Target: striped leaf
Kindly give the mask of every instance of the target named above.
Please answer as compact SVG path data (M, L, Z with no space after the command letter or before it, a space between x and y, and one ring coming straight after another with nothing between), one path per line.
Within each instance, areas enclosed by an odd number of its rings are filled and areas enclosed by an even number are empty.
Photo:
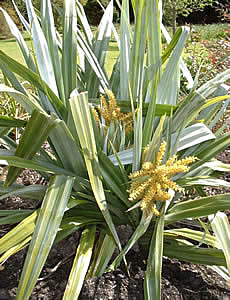
M83 232L82 233L75 258L72 267L70 275L68 280L66 289L63 298L63 300L67 300L78 299L84 280L87 272L92 254L93 249L96 230L96 226L90 226L92 227L85 228Z
M227 215L225 213L221 212L217 212L216 215L210 215L209 218L210 222L211 220L211 225L221 249L223 250L225 257L229 274L230 276L230 239L229 234L230 230L230 226Z
M112 220L108 209L102 182L100 178L100 173L98 163L98 159L95 140L89 107L88 106L88 100L87 93L81 93L81 94L70 99L70 105L74 121L80 142L84 157L90 181L95 198L100 209L113 236L119 248L121 249L120 243L114 224Z
M53 243L63 216L68 201L72 190L73 178L64 176L56 176L51 178L46 194L44 198L40 212L37 220L32 239L31 241L23 268L17 292L16 299L29 299L30 296L45 262Z
M155 224L150 246L149 249L149 253L148 257L147 266L144 282L144 294L146 300L150 300L161 299L161 281L162 267L163 245L164 222L164 213L159 217L158 217ZM165 209L163 205L161 212Z
M40 150L40 148L47 138L52 129L57 125L53 122L46 116L37 111L34 111L31 116L31 117L26 126L23 135L20 140L19 144L15 152L15 156L27 159L32 159L35 154ZM11 185L16 179L19 175L21 171L20 169L14 167L10 167L8 171L7 177L5 183L6 187L7 186Z
M172 223L188 218L197 218L205 216L208 216L222 210L225 210L229 208L229 199L230 195L226 193L226 194L200 198L200 199L189 200L177 203L173 207L168 210L166 215L165 218L165 223L167 224Z

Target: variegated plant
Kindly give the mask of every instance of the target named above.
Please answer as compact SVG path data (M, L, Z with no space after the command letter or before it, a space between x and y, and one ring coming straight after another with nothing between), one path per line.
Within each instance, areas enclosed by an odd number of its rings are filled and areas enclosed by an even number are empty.
M40 14L36 14L30 0L26 0L29 22L17 11L25 28L31 37L33 48L29 50L20 32L5 11L1 9L24 57L25 65L19 64L0 50L0 67L11 86L0 85L0 92L6 93L24 107L30 116L28 121L5 116L0 118L0 140L5 149L0 149L1 164L8 167L7 177L0 185L0 199L13 195L42 201L41 208L34 210L0 210L0 224L18 224L0 239L0 263L23 248L29 246L15 299L29 299L52 246L80 228L82 232L66 290L62 299L77 299L85 277L99 276L107 270L113 270L137 241L141 247L147 247L149 254L145 279L145 299L160 299L162 255L186 261L209 265L229 279L230 265L230 239L228 234L230 226L223 211L229 208L229 194L210 196L205 194L204 186L218 186L229 187L229 183L218 177L224 172L229 172L230 165L219 162L214 157L229 145L230 133L223 133L224 125L214 134L211 130L224 113L228 104L228 87L223 83L230 78L229 69L197 89L198 76L194 82L180 57L189 32L187 27L180 28L171 40L161 21L161 0L132 0L135 13L135 25L131 27L129 20L129 0L122 0L120 32L119 38L112 21L113 15L113 0L107 7L96 34L92 33L80 1L69 0L64 2L63 19L63 36L59 35L55 28L50 0L42 0ZM48 186L37 185L25 186L14 184L23 168L36 169L48 182ZM116 38L120 53L110 77L105 70L105 61L112 33ZM116 229L120 225L130 225L134 233L122 249ZM180 100L180 74L187 79L190 92ZM18 144L11 139L9 134L13 128L20 128L23 133ZM34 89L34 93L25 89L19 78L28 81ZM168 47L162 51L162 32L168 42ZM190 190L196 191L197 198L186 199ZM120 252L113 262L109 262L117 246ZM46 141L52 150L47 152L43 145ZM200 221L200 217L208 217L208 222ZM180 223L177 229L170 225ZM92 254L95 242L98 248Z

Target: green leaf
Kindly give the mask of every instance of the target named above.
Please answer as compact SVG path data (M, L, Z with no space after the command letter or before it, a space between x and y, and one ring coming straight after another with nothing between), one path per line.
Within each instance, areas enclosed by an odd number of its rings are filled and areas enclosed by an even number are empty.
M169 45L166 49L162 57L162 61L165 62L168 58L171 53L172 49L174 49L181 34L181 28L178 28L172 39L171 38L164 25L161 22L161 29L164 36L166 40ZM183 73L183 75L186 79L188 81L187 88L190 89L194 86L194 82L190 72L187 67L182 58L180 58L180 68Z
M197 91L197 92L205 97L207 97L211 95L217 90L220 85L224 83L228 80L229 80L230 76L230 70L228 69L223 72L218 74L212 79L208 81L200 87Z
M76 75L77 71L76 67L77 63L77 51L75 38L75 32L77 29L77 18L75 5L75 1L71 0L64 2L64 21L63 31L62 54L62 71L64 83L65 95L65 99L69 99L71 92L76 88L77 84L77 80Z
M177 133L177 132L171 135L171 140L172 148L175 143L176 143L179 133L179 141L177 151L180 151L187 148L190 148L195 145L199 144L208 140L214 139L216 138L214 134L212 132L205 124L201 123L196 123L182 130L181 132Z
M224 150L229 146L230 140L230 133L227 133L217 137L215 138L217 139L208 141L200 145L200 147L192 154L199 158L199 160L192 165L191 170L191 171L196 169L199 166L213 158L219 153Z
M22 242L32 234L34 230L36 222L40 209L39 209L26 218L22 221L14 228L6 234L0 239L0 254L4 253L4 252L9 250L13 247L17 246L18 244Z
M222 266L226 266L226 261L223 253L222 250L210 248L202 248L194 247L194 245L189 246L189 245L182 244L179 242L172 242L168 241L165 243L164 250L164 255L169 257L178 259L182 261L198 264L207 265L214 266L212 265Z
M44 198L43 197L47 187L43 185L35 184L27 186L26 186L19 184L13 184L9 187L5 187L3 186L3 182L0 181L0 200L7 198L5 197L17 196L19 197L23 195L23 198L28 199L40 200Z
M59 96L54 73L52 61L50 57L50 54L46 39L42 30L39 23L37 16L35 12L31 0L26 0L27 6L27 12L31 28L31 32L33 41L33 47L35 52L37 65L39 70L39 74L44 82L49 86L52 91L57 97Z
M131 36L130 32L129 11L129 1L127 0L123 0L122 3L121 15L120 30L120 95L121 99L128 99L128 88L127 90L128 82L128 77L130 65L130 56Z
M94 268L90 269L90 277L95 277L93 276L100 277L104 273L107 266L113 254L116 247L116 245L112 237L108 235L106 235L103 240L102 244L100 246L99 244L99 249L97 249L96 257L92 267Z
M164 213L161 214L157 219L155 224L150 246L145 277L144 284L144 294L146 300L150 300L161 299L161 281L162 267L163 245L164 222ZM160 211L163 213L165 204Z
M230 194L226 193L226 194L207 197L202 197L204 198L183 201L176 204L171 208L167 211L167 213L165 217L165 223L168 224L172 223L188 218L197 218L207 216L215 213L221 210L229 209L229 200Z
M7 162L10 166L23 169L25 168L32 169L38 171L45 172L53 174L71 176L75 177L77 175L73 173L56 165L57 164L52 164L46 161L40 160L29 160L25 159L15 156L7 154L8 151L4 150L0 150L0 159ZM81 180L79 176L78 178L81 183Z
M33 210L9 210L11 211L5 210L7 211L0 211L0 225L11 224L19 223L20 222L26 218L29 215L33 213ZM5 217L4 215L5 212Z
M8 68L14 73L15 73L20 76L25 80L30 82L30 83L41 91L49 98L50 102L49 106L51 110L51 112L56 112L56 114L60 114L64 116L66 112L65 108L63 104L58 97L48 85L45 81L42 80L40 76L31 70L19 63L15 60L11 58L2 51L0 49L0 63L4 65L5 64L7 68Z
M114 165L105 154L101 151L100 150L98 154L99 156L99 161L100 165L99 166L101 173L109 188L118 196L127 207L130 207L131 205L130 201L128 201L128 194L126 190L126 186L124 185L124 181L122 177L121 173L118 168L117 169Z
M229 234L230 230L230 226L227 215L222 212L217 212L216 215L209 216L209 220L211 221L211 225L216 237L218 242L219 242L220 246L224 253L226 261L229 274L230 274L230 239Z
M0 127L23 127L25 126L27 122L23 120L7 116L0 116Z
M84 162L82 157L82 153L80 153L80 146L76 143L72 134L71 135L70 129L66 124L64 121L59 121L58 125L54 128L50 134L50 136L52 143L59 158L65 169L80 176L85 176L86 174L86 170Z
M45 114L47 114L46 113L37 101L35 100L31 96L23 94L21 91L18 91L5 85L1 84L0 85L0 92L5 92L10 96L16 100L29 114L31 114L33 110L37 110Z
M27 159L32 159L35 154L40 150L40 148L47 138L52 129L56 126L55 122L51 121L47 116L37 111L34 111L31 116L31 117L26 126L23 135L20 140L19 144L15 152L15 156L20 157ZM20 169L14 167L10 167L8 171L7 177L5 183L6 187L7 186L11 185L16 179L19 175L21 171Z
M206 244L215 248L217 248L218 244L216 238L210 234L208 233L196 230L194 230L187 228L182 228L178 229L164 230L165 240L167 244L167 238L170 238L172 235L172 238L175 238L184 237L190 240L193 240L201 243L201 242Z
M206 167L216 171L223 172L229 172L230 170L230 164L224 163L220 162L222 161L215 160L213 161L208 162L202 165L204 166L202 167Z
M24 59L25 59L25 61L31 70L36 71L36 68L29 50L23 37L20 31L12 19L4 9L0 8L0 9L3 13L7 23L11 32L15 38L20 49Z
M92 50L97 59L100 66L104 71L105 60L109 45L109 43L112 31L113 9L113 1L110 1L108 5L105 10L104 14L98 27L98 30L92 45ZM89 95L89 97L94 97L98 94L99 82L97 77L93 69L92 69L90 64L89 63L86 67L87 84L87 88ZM104 76L107 78L105 70L104 72Z
M45 1L41 1L41 23L45 38L46 38L47 44L49 51L50 58L52 62L53 70L56 81L56 86L57 84L58 91L60 98L65 105L66 101L64 91L63 75L61 71L61 61L58 50L59 42L57 38L56 30L55 28L54 19L52 11L51 2L50 0L43 0Z
M56 176L51 178L46 194L43 201L36 225L23 268L17 292L16 299L28 299L32 292L32 290L44 265L55 238L65 210L68 201L72 190L73 178L64 176Z
M113 236L119 248L121 249L120 242L114 225L108 209L103 187L102 182L100 178L101 175L99 169L97 152L95 139L93 129L90 111L88 105L88 100L87 93L81 93L81 94L70 99L70 105L74 121L80 142L84 157L90 181L95 198L100 209Z
M172 55L170 57L166 67L160 79L157 91L157 103L176 105L177 103L178 94L179 82L180 78L179 77L179 65L180 57L182 53L183 49L189 33L189 29L188 27L184 27L183 26L181 35L179 40L173 51ZM165 88L166 83L167 84L167 88Z
M134 30L134 35L133 44L131 52L130 62L129 75L129 83L131 88L131 92L134 103L135 102L141 101L143 79L144 65L145 49L147 33L148 23L148 17L149 1L139 0L136 9L136 22Z
M31 236L30 236L26 238L20 242L16 243L18 244L12 247L3 254L0 258L0 263L4 263L9 257L15 254L19 251L26 247L30 241L31 240Z
M78 299L87 271L89 266L94 244L95 235L96 231L96 227L95 225L85 229L82 233L81 237L75 258L72 267L70 275L68 280L66 289L63 298L63 300L67 300Z

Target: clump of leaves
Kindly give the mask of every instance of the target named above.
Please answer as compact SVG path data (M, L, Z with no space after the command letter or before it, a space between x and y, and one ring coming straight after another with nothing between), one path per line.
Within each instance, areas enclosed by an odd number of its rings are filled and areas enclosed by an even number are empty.
M229 194L207 196L202 187L211 185L229 187L229 183L219 178L221 172L229 171L230 166L215 159L216 154L229 146L230 133L222 134L223 127L214 135L211 130L225 111L228 104L228 86L223 84L230 78L230 70L221 73L198 88L181 57L189 31L188 27L179 28L171 40L161 20L162 13L159 0L133 0L132 5L135 12L135 24L131 27L129 19L129 0L122 0L120 38L113 25L113 1L109 2L96 33L92 33L83 8L79 1L65 1L63 19L63 37L56 31L50 0L42 0L39 20L30 0L26 0L29 22L18 13L25 27L31 35L35 55L33 59L21 34L6 12L2 10L12 32L16 39L25 59L26 67L0 51L0 66L10 85L0 85L0 92L5 92L23 106L30 116L27 122L14 118L0 117L1 141L5 148L0 150L0 158L8 167L7 177L0 187L1 198L16 195L37 200L42 203L41 207L30 211L0 211L0 224L18 224L0 239L0 263L24 247L29 246L15 299L29 299L52 246L75 231L81 229L81 235L63 299L77 299L86 276L100 276L103 272L116 268L136 242L143 244L144 237L149 253L145 278L145 299L161 299L161 276L163 255L186 261L214 266L218 272L228 274L230 270L229 223L223 211L229 208ZM48 185L19 186L14 183L24 167L34 169L47 179ZM105 62L112 31L121 51L110 77L105 71ZM116 228L120 225L130 225L133 234L122 249ZM189 93L179 102L180 83L180 71L188 82ZM20 128L23 133L18 144L14 143L7 134L11 128ZM199 198L189 199L181 192L196 189ZM33 86L33 93L22 85L15 74L19 75ZM169 45L162 50L161 29ZM116 247L120 254L108 265ZM126 115L132 122L132 129L127 131ZM49 143L49 151L43 148L44 141ZM178 222L183 225L177 229L171 228ZM196 221L203 217L207 218L198 225ZM77 25L77 19L81 26L81 31ZM136 188L138 196L133 195Z

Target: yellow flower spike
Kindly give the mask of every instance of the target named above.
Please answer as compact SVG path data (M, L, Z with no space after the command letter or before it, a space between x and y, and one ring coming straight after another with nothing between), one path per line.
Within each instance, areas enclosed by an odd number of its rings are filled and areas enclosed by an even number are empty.
M174 155L170 158L169 159L166 163L166 166L172 166L170 165L174 164L175 160L176 162L177 157L178 156Z
M112 122L116 123L117 121L121 123L124 127L126 132L132 132L133 130L133 117L132 112L126 113L121 113L116 101L116 99L112 91L108 90L106 90L106 94L109 100L108 103L106 100L104 96L100 95L101 104L97 107L100 116L104 118L106 126L109 127L111 122ZM98 117L94 114L95 120Z
M157 216L159 216L159 212L156 208L156 201L165 201L169 200L171 196L169 192L168 193L169 189L179 192L184 192L184 189L178 185L173 181L171 179L175 174L189 171L188 165L192 163L198 159L192 156L185 158L181 160L177 160L177 156L175 155L168 159L168 160L164 165L162 162L165 153L166 147L166 142L162 142L160 146L156 157L156 161L155 165L151 162L148 161L143 163L141 170L134 172L129 175L129 178L133 180L128 191L129 193L129 200L133 201L141 199L141 203L140 207L148 214L152 212ZM143 157L146 155L148 148L145 147Z
M152 213L153 211L154 215L158 217L159 215L160 217L160 214L156 207L155 208L155 204L152 208Z
M98 124L100 121L99 116L95 108L93 106L92 111L94 118Z
M166 144L167 145L165 141L163 142L162 142L159 148L159 150L157 154L156 161L156 166L159 166L162 162L165 152L166 148Z

